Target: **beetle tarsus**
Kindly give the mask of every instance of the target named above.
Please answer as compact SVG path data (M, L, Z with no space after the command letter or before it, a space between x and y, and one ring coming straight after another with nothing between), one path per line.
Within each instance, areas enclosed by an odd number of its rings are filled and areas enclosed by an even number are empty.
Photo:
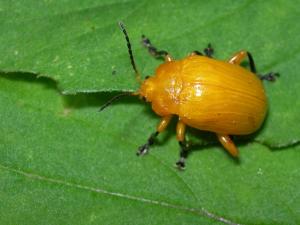
M184 140L185 141L179 141L180 149L180 158L176 163L177 168L181 170L185 169L185 161L187 157L188 153L188 147L189 147L188 143Z
M204 52L206 56L212 58L212 57L214 53L214 49L213 49L211 44L209 43L207 48L204 49Z
M185 157L184 159L183 157L179 159L176 163L176 167L180 170L184 170L185 168Z
M149 144L145 144L141 146L138 148L137 154L136 152L137 156L141 156L147 154L149 150Z
M272 82L276 80L276 77L279 77L279 73L271 72L263 75L258 75L261 80L265 80L270 81Z
M136 154L138 155L136 156L141 156L147 154L149 151L150 146L154 144L155 138L158 136L159 132L155 131L157 132L152 133L148 139L146 144L142 145L138 148L138 150Z

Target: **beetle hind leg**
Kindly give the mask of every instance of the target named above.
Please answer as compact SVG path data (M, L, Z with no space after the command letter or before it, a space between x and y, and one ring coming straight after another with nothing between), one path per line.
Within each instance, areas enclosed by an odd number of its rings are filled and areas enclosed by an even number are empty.
M230 135L218 134L217 135L219 141L228 152L234 157L238 157L239 153L238 149L237 148L229 136Z
M263 75L259 74L258 73L258 77L262 80L272 81L270 82L272 82L276 80L276 77L279 77L279 73L271 72Z
M256 66L253 58L251 53L247 51L242 50L238 52L233 56L229 59L229 63L234 64L239 64L246 58L244 57L248 57L250 69L252 73L255 73L258 77L259 79L264 80L271 81L275 81L277 76L278 78L280 74L272 72L262 75L257 73Z
M243 50L240 51L236 53L230 58L228 62L232 64L237 64L237 65L241 64L242 61L247 57L248 57L249 63L250 68L251 72L256 73L256 67L252 56L251 53Z

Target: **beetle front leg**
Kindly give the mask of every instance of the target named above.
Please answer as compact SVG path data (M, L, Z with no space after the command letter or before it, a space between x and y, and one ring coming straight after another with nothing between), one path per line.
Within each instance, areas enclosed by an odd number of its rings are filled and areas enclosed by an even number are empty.
M182 169L181 170L185 168L185 161L188 155L188 143L186 142L185 135L185 130L186 126L179 118L178 124L177 122L176 132L176 136L179 143L180 149L180 157L178 161L176 163L176 167L177 165L178 169Z
M140 146L136 154L139 156L142 155L146 155L144 154L148 153L150 146L152 146L154 143L155 139L158 135L161 132L165 130L170 122L172 116L170 115L168 116L163 117L157 127L156 132L152 133L145 144Z
M166 61L172 61L172 59L168 52L164 50L157 50L157 48L153 46L150 40L144 35L142 35L142 42L143 46L147 48L149 53L156 58L162 58Z

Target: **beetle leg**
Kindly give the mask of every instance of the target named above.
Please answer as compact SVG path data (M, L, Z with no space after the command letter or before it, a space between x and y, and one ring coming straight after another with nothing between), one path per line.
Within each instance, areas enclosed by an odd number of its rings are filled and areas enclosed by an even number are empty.
M241 51L240 51L236 53L230 58L228 62L232 64L240 64L242 60L246 57L247 53L247 52L243 50Z
M153 46L149 39L144 35L142 35L142 42L143 46L147 48L149 53L156 58L162 58L166 61L172 61L172 59L168 52L164 50L157 50L157 48Z
M206 56L212 58L212 56L214 53L214 49L213 49L211 44L209 43L207 48L204 49L204 52Z
M150 146L154 144L155 139L158 135L161 132L165 130L169 123L172 117L170 114L169 116L167 116L163 117L157 127L156 132L152 133L145 144L140 146L138 149L137 154L138 156L146 154L149 150Z
M203 56L203 54L199 51L196 50L192 52L191 51L190 56L193 56L198 55L199 56Z
M250 68L251 72L256 73L256 68L252 55L250 54L252 53L242 50L238 52L233 56L229 59L229 63L234 64L239 64L246 58L244 57L248 57Z
M258 77L262 80L272 81L272 82L276 80L276 77L279 77L279 73L269 72L271 73L269 73L262 75L258 74Z
M229 63L236 64L240 64L242 60L246 57L248 57L250 68L251 72L255 73L261 80L274 81L277 79L275 78L279 76L279 74L277 73L271 72L264 75L258 74L256 71L256 67L254 61L254 60L251 53L247 51L242 50L242 51L237 52L229 61Z
M218 134L217 135L218 139L223 146L233 157L237 157L239 153L238 149L237 148L229 136L230 135Z
M177 124L176 131L176 136L180 146L180 157L178 161L176 162L176 166L180 169L184 169L185 167L185 161L187 157L188 153L188 143L186 142L185 135L185 130L186 126L183 122L179 120Z
M180 157L178 161L176 163L177 168L181 170L185 169L185 161L188 155L188 148L189 146L185 139L183 141L179 141L180 149Z
M205 56L212 58L213 52L214 54L214 49L212 47L210 43L209 43L207 48L204 49L204 52ZM203 56L203 53L199 51L196 50L194 51L189 55L192 56L196 55Z
M256 71L256 67L252 56L250 52L247 52L247 54L249 61L251 71L257 75L261 80L274 81L277 79L275 78L280 76L278 75L280 74L272 72L262 75L257 73Z

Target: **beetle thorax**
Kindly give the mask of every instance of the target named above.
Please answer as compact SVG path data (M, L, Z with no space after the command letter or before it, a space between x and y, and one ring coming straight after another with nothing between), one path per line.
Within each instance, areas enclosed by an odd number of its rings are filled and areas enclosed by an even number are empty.
M179 96L180 92L182 88L182 82L178 73L181 70L178 70L179 65L178 61L173 61L171 62L167 62L163 64L158 67L154 76L150 77L144 81L140 88L139 93L142 97L145 97L147 101L152 103L152 107L155 112L160 116L164 116L172 114L176 114L178 110Z

